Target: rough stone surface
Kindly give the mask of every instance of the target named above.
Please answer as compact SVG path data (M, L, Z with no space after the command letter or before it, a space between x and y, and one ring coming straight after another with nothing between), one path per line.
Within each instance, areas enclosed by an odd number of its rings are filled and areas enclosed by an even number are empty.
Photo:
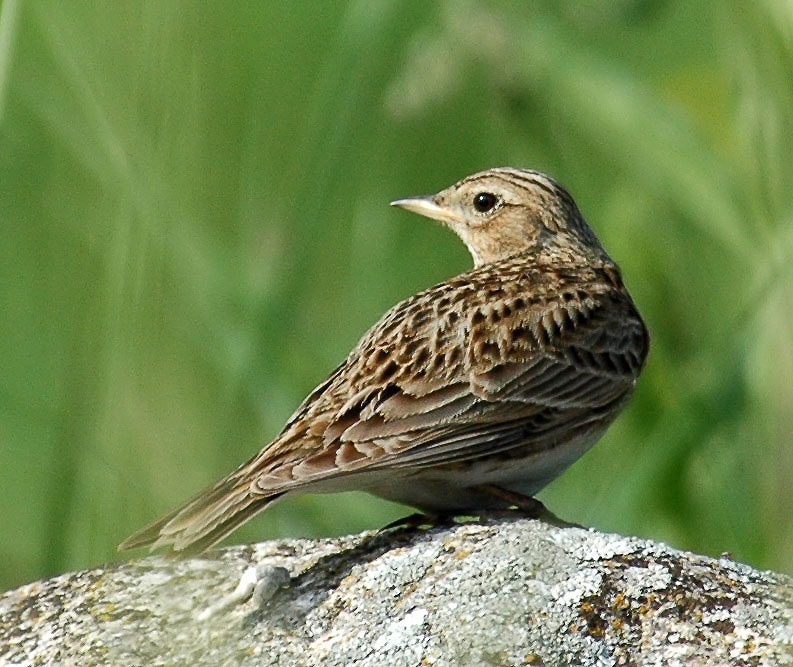
M291 540L228 548L180 562L156 556L29 584L0 596L0 665L369 665L373 666L544 665L687 665L793 665L793 580L783 575L759 571L726 559L716 560L675 550L662 544L521 519L457 525L429 530L405 529L324 540ZM251 566L258 567L260 582L254 590Z

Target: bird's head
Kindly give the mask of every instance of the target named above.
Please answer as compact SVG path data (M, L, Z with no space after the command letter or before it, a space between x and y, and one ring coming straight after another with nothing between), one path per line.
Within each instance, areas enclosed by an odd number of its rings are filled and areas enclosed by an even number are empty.
M574 201L564 188L548 176L535 171L510 168L495 168L472 175L433 195L407 198L391 202L396 206L442 222L451 228L465 243L472 255L476 267L524 253L549 249L579 253L591 256L593 252L606 256L594 234L582 217Z

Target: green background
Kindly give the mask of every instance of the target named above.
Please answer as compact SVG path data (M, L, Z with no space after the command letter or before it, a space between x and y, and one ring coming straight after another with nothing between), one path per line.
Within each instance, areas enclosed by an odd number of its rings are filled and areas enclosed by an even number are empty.
M491 166L526 166L546 171L565 183L622 271L653 336L650 360L632 404L597 447L540 495L554 512L569 520L714 555L724 552L759 567L793 572L793 20L786 0L704 2L639 0L256 2L3 0L0 10L0 588L117 558L114 546L127 535L232 469L272 438L301 399L342 359L364 331L395 301L471 267L463 244L439 225L388 207L394 198L437 191L469 173ZM232 541L337 534L377 527L408 511L362 494L303 497L280 504L235 534Z

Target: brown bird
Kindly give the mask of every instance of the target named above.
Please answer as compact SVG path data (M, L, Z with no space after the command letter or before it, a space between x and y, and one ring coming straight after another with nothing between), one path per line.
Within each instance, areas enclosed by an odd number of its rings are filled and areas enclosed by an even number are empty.
M463 240L473 256L474 269L409 298L394 306L367 332L345 360L299 406L279 435L253 458L213 486L123 542L119 549L168 546L175 552L196 553L212 545L280 498L300 493L362 490L434 515L533 506L533 496L591 447L617 416L630 397L648 352L649 335L614 263L602 247L566 190L548 176L527 169L497 168L472 175L433 196L402 199L391 204L443 222Z

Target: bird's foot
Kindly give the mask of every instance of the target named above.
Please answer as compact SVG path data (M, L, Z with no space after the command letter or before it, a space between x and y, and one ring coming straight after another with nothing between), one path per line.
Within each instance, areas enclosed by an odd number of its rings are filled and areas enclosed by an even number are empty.
M492 518L496 516L513 516L516 511L527 516L558 527L571 527L584 528L578 524L568 522L553 514L539 499L505 489L495 485L486 484L475 487L480 491L507 503L516 509L501 510L484 512L479 515L480 519Z
M447 514L435 514L415 513L396 520L381 528L381 531L386 531L403 528L408 529L415 529L423 527L429 527L446 526L455 523L455 516Z

